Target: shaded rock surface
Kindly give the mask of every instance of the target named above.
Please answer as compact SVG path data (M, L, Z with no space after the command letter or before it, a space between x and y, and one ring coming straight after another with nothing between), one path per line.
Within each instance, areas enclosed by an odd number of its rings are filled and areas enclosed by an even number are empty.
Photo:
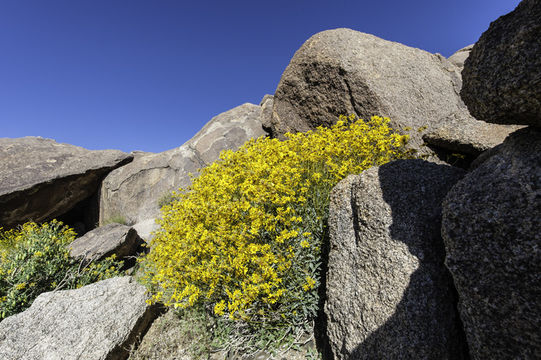
M244 104L221 114L215 117L208 123L190 140L178 148L156 154L143 154L136 156L133 162L128 165L111 172L103 182L100 199L100 224L112 217L121 215L134 224L156 218L159 213L159 200L180 187L187 187L191 182L190 173L195 174L202 167L218 159L220 151L227 149L235 150L252 137L258 137L265 134L262 128L260 119L261 107L253 104Z
M115 254L117 259L121 260L131 256L135 256L141 250L141 246L144 242L133 228L122 224L112 223L95 229L76 239L69 245L70 249L70 256L78 260L84 260L85 262L98 261Z
M95 194L103 177L112 170L132 160L131 155L115 150L103 150L93 151L72 145L59 143L53 140L36 137L13 138L0 138L0 226L11 227L30 220L38 222L49 220L66 213L79 203Z
M464 82L461 95L471 114L477 118L491 123L506 124L522 124L541 127L541 0L523 0L514 11L492 22L488 30L484 32L471 51L470 55L465 62L462 74Z
M335 359L461 359L464 350L452 281L444 264L445 252L440 233L441 215L441 202L447 192L463 175L464 171L447 165L439 165L420 160L401 160L369 169L358 175L351 175L339 183L332 191L329 216L330 246L326 287L327 295L325 310L327 321L327 335Z
M274 105L272 121L272 135L279 137L286 132L304 132L320 125L329 126L337 121L339 114L355 114L367 120L374 115L391 117L391 125L395 128L411 127L411 144L418 148L422 143L421 134L414 130L426 125L429 131L439 125L438 120L465 107L458 95L461 87L460 74L457 67L441 56L394 42L387 41L371 35L347 29L336 29L318 33L305 42L295 54L282 76L274 97Z
M442 233L447 251L446 265L451 272L460 297L459 308L473 359L498 359L513 358L528 359L541 358L541 255L541 130L527 128L519 130L508 137L503 144L493 149L487 158L452 188L443 205Z
M73 359L100 360L127 359L129 348L140 334L145 331L158 314L157 309L146 304L145 288L129 277L120 277L106 280L74 290L68 290L41 294L26 311L7 318L0 322L0 358L6 360L42 360Z

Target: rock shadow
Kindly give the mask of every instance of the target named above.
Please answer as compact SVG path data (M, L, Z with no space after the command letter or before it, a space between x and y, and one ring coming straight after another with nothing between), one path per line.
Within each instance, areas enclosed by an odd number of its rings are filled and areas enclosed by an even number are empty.
M402 297L396 305L394 313L384 323L366 337L346 358L353 359L469 359L465 337L457 310L457 294L450 274L444 265L445 253L444 245L441 235L441 204L448 191L461 177L463 172L445 165L440 165L420 160L407 160L393 162L379 167L378 173L383 199L391 208L392 224L389 229L389 239L381 240L395 242L399 248L404 243L412 256L412 262L418 261L417 268L410 276ZM359 215L359 201L363 194L353 191L355 198L352 202L354 214L355 226L360 226L355 217ZM373 254L381 261L393 257L385 254ZM344 355L347 349L342 349Z

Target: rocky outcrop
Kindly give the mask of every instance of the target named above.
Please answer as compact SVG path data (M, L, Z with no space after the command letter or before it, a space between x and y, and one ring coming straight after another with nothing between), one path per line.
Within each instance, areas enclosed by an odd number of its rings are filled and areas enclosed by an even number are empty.
M114 254L118 260L123 260L127 258L136 256L138 252L142 252L142 246L144 242L133 228L122 224L112 223L95 229L78 238L69 245L70 249L70 257L84 262L97 261L101 260Z
M7 318L0 322L0 358L6 360L78 359L95 360L108 360L127 359L128 350L138 336L144 332L158 315L157 308L146 304L145 288L137 283L129 277L120 277L102 281L79 289L45 293L40 295L26 311Z
M471 114L477 118L491 123L506 124L520 124L541 126L541 55L541 5L541 0L523 0L514 11L492 22L488 30L484 32L471 51L470 55L466 61L462 74L464 82L461 95Z
M213 118L195 137L180 147L158 154L135 152L131 156L115 151L94 152L40 138L0 139L0 225L9 226L31 219L38 221L73 213L82 203L99 201L96 191L104 175L135 157L134 161L111 172L100 187L100 222L121 215L149 240L159 212L159 204L168 201L169 191L190 185L190 174L216 159L222 149L236 149L249 138L263 135L266 128L279 138L287 131L303 131L334 123L338 115L354 113L363 118L378 115L389 116L395 129L411 128L412 146L420 147L424 139L429 145L425 153L445 157L455 152L476 159L467 174L461 169L419 160L400 160L347 177L332 191L329 224L330 240L325 287L326 296L319 340L328 341L332 359L468 359L541 358L541 276L538 268L541 261L541 151L539 62L541 6L539 0L524 0L514 12L495 21L477 44L457 51L449 59L348 29L331 30L314 35L297 51L281 80L274 97L266 94L259 105L245 104ZM206 319L181 319L171 310L144 336L159 309L146 304L145 289L128 277L107 280L78 289L41 294L27 310L0 322L0 359L125 359L138 336L144 338L140 348L132 353L133 359L159 359L188 358L194 343L207 341L191 330L210 326ZM72 257L104 257L115 251L119 257L129 256L141 243L129 227L109 225L88 234L72 243ZM460 73L464 64L464 99L478 118L501 125L487 124L473 119L458 94L462 84ZM314 351L312 341L303 349L282 354L286 358L303 358ZM235 351L210 354L208 358L244 358L245 354ZM273 355L261 351L252 358L267 358Z
M72 145L58 143L53 140L36 137L25 137L16 139L0 138L0 197L0 225L7 227L12 227L30 220L38 222L44 221L59 217L72 209L79 203L96 193L102 179L112 170L130 161L132 157L125 153L115 150L105 150L93 151Z
M412 127L411 142L414 147L419 147L422 143L421 135L416 130L425 125L430 132L439 120L465 106L458 96L461 84L460 77L456 67L440 55L436 55L394 42L387 41L371 35L347 29L336 29L318 33L305 42L295 54L282 76L274 97L274 107L272 121L272 134L279 137L288 131L301 132L313 129L320 125L328 126L336 122L339 114L357 114L360 118L368 119L373 115L386 116L391 118L391 125L396 128Z
M191 182L190 174L196 174L200 168L218 159L220 151L227 149L235 150L250 138L261 136L265 134L262 128L260 119L261 107L253 104L244 104L215 117L208 123L190 140L178 148L157 154L142 154L136 157L132 163L128 165L111 172L103 182L100 199L100 224L104 223L108 218L121 215L133 224L156 218L159 213L159 203L161 198L165 197L174 190L188 186Z
M464 346L461 342L460 329L452 281L444 265L445 252L440 233L441 215L441 202L447 192L463 175L463 170L420 160L400 160L364 171L359 175L351 175L339 183L332 191L329 218L330 246L326 287L327 295L325 310L327 321L327 335L335 359L461 359Z
M460 49L447 60L440 56L348 29L336 29L319 33L311 37L296 53L282 76L274 97L274 106L270 124L264 123L273 136L282 138L284 133L310 130L320 126L329 126L337 120L339 114L355 114L367 120L372 115L390 116L392 128L399 129L410 129L410 145L434 160L438 159L457 165L456 158L449 156L454 153L467 160L459 160L465 168L479 153L502 142L506 135L518 128L492 126L479 122L469 114L459 95L462 84L461 72L464 60L468 57L473 45ZM429 147L423 147L424 140L429 143Z
M515 358L532 359L541 357L541 275L539 269L541 262L541 131L527 127L514 133L492 152L489 157L454 186L444 202L442 234L445 242L447 254L446 264L451 272L460 296L459 308L473 359L494 359Z

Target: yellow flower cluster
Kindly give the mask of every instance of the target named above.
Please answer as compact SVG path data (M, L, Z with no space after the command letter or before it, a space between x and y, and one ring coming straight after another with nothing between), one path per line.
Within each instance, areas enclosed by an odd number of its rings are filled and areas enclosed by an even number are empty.
M32 222L25 223L18 228L5 231L0 227L0 253L6 254L14 249L17 245L27 241L28 238L39 237L42 233L51 234L51 244L68 244L74 240L76 236L74 230L67 227L63 227L61 221L53 220L47 223L39 224ZM44 256L43 252L37 251L37 256ZM50 250L48 246L44 250Z
M388 126L389 119L377 117L365 122L352 116L342 118L331 128L320 128L306 133L288 134L285 141L267 138L252 139L236 151L221 152L220 160L201 170L199 177L194 178L191 186L174 194L174 201L162 208L161 228L156 233L149 253L143 263L146 272L145 279L149 284L155 301L163 301L167 306L186 307L199 303L211 305L217 315L228 314L231 319L267 321L286 318L309 291L316 293L319 280L320 248L326 220L329 194L332 187L345 176L408 155L404 148L408 136L395 133Z

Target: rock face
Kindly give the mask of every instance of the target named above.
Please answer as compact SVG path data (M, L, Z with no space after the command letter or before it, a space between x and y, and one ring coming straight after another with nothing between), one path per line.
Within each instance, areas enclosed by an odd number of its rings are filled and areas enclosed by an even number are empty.
M130 161L132 157L125 153L115 150L107 150L93 151L67 144L60 144L53 140L36 137L25 137L16 139L0 138L0 226L9 227L31 220L38 222L52 219L68 212L78 203L88 198L97 192L101 179L110 171Z
M452 281L444 265L444 246L440 235L441 213L441 202L449 189L463 174L464 170L419 160L402 160L369 169L358 175L350 175L334 188L331 197L329 221L330 245L327 279L327 299L325 306L327 321L327 333L335 359L461 359L463 349Z
M463 70L465 60L468 58L472 48L473 48L474 44L471 44L457 51L447 59L461 71Z
M217 160L220 152L225 149L236 149L250 138L264 135L260 119L261 107L253 104L244 104L215 117L207 124L190 140L178 148L157 154L143 154L136 156L132 163L110 173L104 181L101 189L100 204L100 224L112 217L121 215L134 224L156 218L159 213L159 203L161 198L168 195L171 191L190 185L190 173L196 174L199 169L205 165Z
M151 240L153 232L159 229L159 225L156 223L156 219L146 219L148 220L141 221L133 225L133 227L137 232L140 237L146 241L144 242L148 242Z
M488 30L484 32L473 48L470 55L466 61L462 74L464 82L461 95L472 115L481 120L493 123L504 124L520 124L541 126L541 55L541 4L540 0L523 0L514 11L492 22Z
M78 260L93 261L98 261L115 254L118 259L124 259L130 256L135 256L145 242L140 238L135 230L129 226L113 223L95 229L78 238L70 244L70 256Z
M133 162L112 172L104 179L100 192L100 225L109 219L118 216L122 216L131 224L157 216L159 209L158 203L159 199L178 187L183 187L189 185L189 173L195 173L203 164L194 150L187 146L183 146L157 154L146 154L136 155Z
M518 125L507 125L489 124L485 122L473 119L466 109L461 109L445 118L441 125L423 135L423 139L428 145L447 150L448 153L457 153L476 157L481 153L489 149L502 143L509 134L523 127Z
M206 165L211 163L218 159L219 155L222 150L230 149L235 150L251 138L256 138L260 136L266 135L261 126L261 106L246 103L218 115L211 119L187 144L195 150L204 164Z
M77 289L41 294L26 311L7 318L0 322L0 358L7 360L26 360L81 359L92 360L127 359L129 348L140 334L146 330L158 315L157 309L146 304L145 288L137 283L129 277L121 277L106 280Z
M384 40L371 35L347 29L336 29L318 33L305 42L296 53L283 74L275 94L272 122L272 135L279 137L288 131L295 132L311 130L320 125L328 126L336 122L338 115L356 113L360 118L368 119L373 115L386 116L391 118L391 125L396 128L410 127L414 129L410 134L412 146L419 147L422 142L421 135L415 130L425 125L429 131L438 124L438 120L460 109L465 107L458 95L461 85L460 75L456 67L443 57L397 43Z
M447 252L446 264L451 272L460 297L459 308L473 359L498 359L511 358L532 359L541 357L541 275L539 267L541 263L541 130L527 128L519 130L493 151L487 159L455 185L444 202L442 232Z
M272 114L274 103L274 97L271 95L266 94L263 98L260 104L261 108L262 108L261 113L261 123L264 130L270 133L272 128Z

